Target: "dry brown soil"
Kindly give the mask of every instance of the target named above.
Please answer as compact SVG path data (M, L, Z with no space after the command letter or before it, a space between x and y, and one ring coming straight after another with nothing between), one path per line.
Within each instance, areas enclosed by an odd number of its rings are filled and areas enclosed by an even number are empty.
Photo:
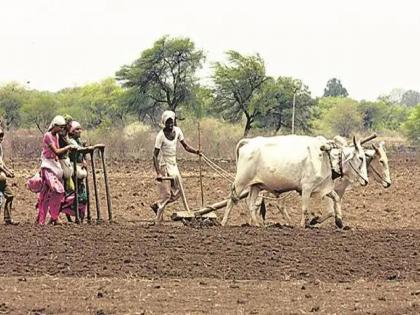
M12 181L16 197L14 218L22 223L18 227L0 226L0 314L255 314L303 314L308 313L331 314L420 314L420 197L420 169L419 154L392 154L391 159L393 182L392 188L384 189L374 181L365 188L355 187L346 195L343 208L345 222L350 226L350 230L337 230L331 221L316 229L302 229L297 226L300 219L300 199L293 193L282 202L291 215L294 227L285 227L273 200L269 202L268 220L276 225L264 228L246 226L248 215L244 201L234 209L229 228L193 224L185 227L181 222L171 222L169 216L173 211L182 210L182 204L178 202L168 207L165 224L158 226L151 225L152 213L148 207L157 195L150 162L113 162L108 165L113 198L114 224L91 225L87 224L37 227L33 223L36 213L34 207L36 196L24 188L25 179L36 170L36 163L13 162L18 177ZM193 208L198 207L201 199L198 177L198 163L184 161L179 164L184 177L189 202ZM204 187L206 203L220 201L227 196L229 183L206 167L204 173ZM233 173L235 164L227 161L218 161L219 165ZM103 218L107 218L101 183L101 207ZM314 210L319 211L322 205L314 199Z

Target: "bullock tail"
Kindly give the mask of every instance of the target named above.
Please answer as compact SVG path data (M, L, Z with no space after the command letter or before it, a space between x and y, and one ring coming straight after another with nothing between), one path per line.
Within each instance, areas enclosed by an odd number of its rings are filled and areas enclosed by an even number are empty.
M266 207L264 197L263 199L260 206L260 214L263 220L264 222L266 218Z
M235 183L233 183L231 187L231 193L230 197L234 204L236 204L239 202L240 198L236 190ZM236 164L238 161L239 155L239 151L241 147L242 147L248 143L249 139L241 139L238 143L236 147L235 152Z
M239 155L239 151L242 146L246 145L249 141L249 139L241 139L238 143L236 147L235 152L236 162L238 162Z

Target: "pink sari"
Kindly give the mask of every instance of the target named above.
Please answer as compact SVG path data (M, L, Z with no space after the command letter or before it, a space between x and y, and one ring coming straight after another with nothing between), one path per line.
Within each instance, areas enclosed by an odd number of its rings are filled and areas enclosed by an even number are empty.
M64 188L62 180L63 172L59 163L58 158L48 145L53 144L58 148L58 140L57 136L52 135L51 132L47 132L44 136L43 143L43 149L41 157L42 162L41 167L41 175L43 186L41 191L38 196L38 205L37 203L38 212L37 223L44 226L47 213L49 212L52 220L57 220L60 212L62 202L64 198Z

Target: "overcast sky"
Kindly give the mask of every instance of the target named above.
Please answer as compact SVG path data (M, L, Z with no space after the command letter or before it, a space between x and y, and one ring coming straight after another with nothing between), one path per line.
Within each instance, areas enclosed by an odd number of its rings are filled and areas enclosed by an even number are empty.
M420 0L292 0L170 0L148 1L124 0L0 0L0 84L9 81L30 82L29 87L54 91L99 80L113 75L123 65L133 62L145 48L150 48L157 39L164 35L190 37L207 55L207 67L211 62L224 60L224 51L231 49L247 54L259 53L265 60L268 74L275 76L292 76L300 79L308 85L314 96L321 96L327 80L333 77L339 78L352 96L357 99L373 99L396 88L420 90Z

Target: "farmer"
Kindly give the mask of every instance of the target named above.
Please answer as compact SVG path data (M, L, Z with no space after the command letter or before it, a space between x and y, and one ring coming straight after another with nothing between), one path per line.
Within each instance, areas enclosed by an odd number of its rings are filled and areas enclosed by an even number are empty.
M161 123L164 127L158 134L156 138L153 159L153 164L157 175L158 189L160 197L159 201L150 206L156 215L156 222L161 222L163 218L163 212L166 205L175 201L182 195L184 194L182 183L182 179L177 165L176 156L177 143L179 141L187 152L196 154L200 154L199 150L197 150L191 147L185 142L183 133L180 128L176 126L176 114L172 111L164 111L161 118ZM186 207L187 207L185 199L184 201ZM160 160L158 158L160 152Z
M76 174L78 186L78 193L79 209L82 221L83 220L85 213L87 202L87 193L85 184L85 180L87 176L87 171L86 162L84 154L75 151L70 153L70 161L73 168L73 163L76 159ZM69 130L68 136L69 135L68 143L73 146L77 148L84 148L80 140L82 130L81 126L79 122L73 120L70 122L68 132ZM62 210L66 215L68 221L72 222L71 216L76 216L72 207L73 206L74 194L73 194L72 198L66 198ZM95 147L89 147L89 149L93 149Z
M11 217L12 205L14 196L7 182L7 177L11 178L15 177L13 171L8 168L5 164L3 160L3 149L2 144L4 136L4 131L0 127L0 191L1 197L6 199L4 210L4 223L8 225L17 225L18 223L13 221ZM2 201L0 201L0 206L1 208Z
M58 156L76 148L72 145L68 145L62 148L59 148L58 135L67 124L63 116L56 116L52 121L48 129L43 138L41 161L41 176L43 184L43 188L39 194L37 203L38 211L37 223L44 226L47 213L49 211L51 218L50 223L54 225L58 224L58 219L64 195L63 176L63 171L59 162Z

